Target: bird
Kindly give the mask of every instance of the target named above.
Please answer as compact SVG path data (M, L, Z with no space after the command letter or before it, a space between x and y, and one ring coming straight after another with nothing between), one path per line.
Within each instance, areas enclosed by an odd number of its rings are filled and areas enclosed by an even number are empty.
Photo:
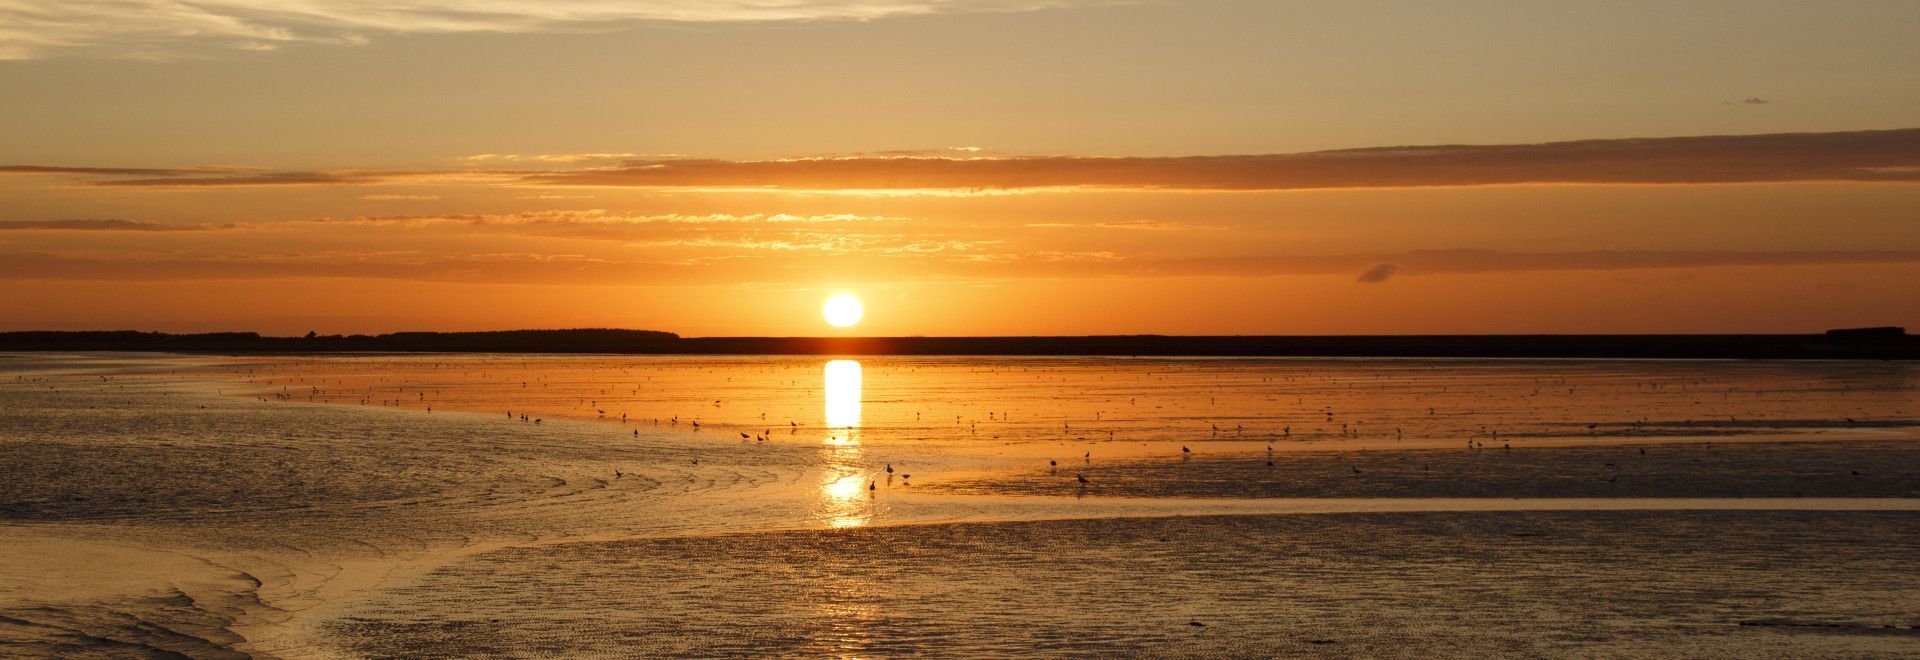
M1191 453L1191 449L1183 445L1182 449L1183 453Z
M870 480L869 489L870 493L876 490L877 486L875 481Z
M890 474L894 474L895 471L889 462L885 468L886 473Z
M1089 480L1083 475L1076 475L1077 480L1080 484L1084 485L1089 483Z
M1358 468L1353 466L1349 466L1352 473L1357 475L1363 472Z

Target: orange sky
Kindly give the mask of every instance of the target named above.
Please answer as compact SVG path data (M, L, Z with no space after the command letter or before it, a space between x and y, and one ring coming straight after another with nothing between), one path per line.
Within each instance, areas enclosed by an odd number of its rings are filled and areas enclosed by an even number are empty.
M1863 3L1825 14L1799 5L1476 3L1442 14L1415 3L796 2L771 10L757 3L498 3L486 14L415 0L372 15L324 0L205 3L158 18L32 0L1 13L0 53L0 297L0 329L255 330L280 333L603 326L663 329L689 335L1210 333L1775 332L1920 321L1920 119L1920 27L1914 4ZM821 322L819 301L841 290L866 300L866 321L845 332Z

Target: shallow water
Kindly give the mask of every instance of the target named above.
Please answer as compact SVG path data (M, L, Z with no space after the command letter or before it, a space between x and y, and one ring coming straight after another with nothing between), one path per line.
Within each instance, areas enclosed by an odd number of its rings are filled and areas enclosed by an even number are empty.
M1805 562L1866 527L1852 569L1872 578L1882 557L1915 555L1917 369L1896 363L918 358L857 360L603 356L374 356L307 358L15 355L0 357L0 539L0 651L15 654L236 653L289 656L692 653L937 654L1172 652L1193 631L1119 633L1134 582L1153 598L1223 603L1214 615L1238 621L1284 605L1352 612L1413 607L1435 589L1349 566L1367 598L1307 589L1299 597L1152 583L1212 556L1316 534L1316 544L1365 557L1435 542L1436 524L1462 537L1424 553L1550 553L1554 544L1681 525L1692 539L1636 570L1587 556L1655 591L1692 589L1687 565L1750 561L1730 547L1758 534L1786 534L1778 578L1752 582L1755 606L1714 616L1787 617L1738 634L1810 639L1797 623L1808 616L1879 622L1851 604L1881 592ZM1458 620L1459 631L1420 637L1352 616L1337 628L1352 647L1324 650L1298 623L1218 630L1198 648L1229 655L1399 653L1480 633L1508 639L1491 652L1706 653L1715 644L1631 643L1627 628L1600 626L1569 638L1563 618L1509 630ZM1087 618L1057 621L1039 602L987 616L1010 589L1037 589L1088 572L1104 576L1086 591ZM1554 593L1528 561L1482 571L1483 598L1548 599ZM1866 642L1813 642L1776 651L1915 652L1908 620ZM1245 557L1246 575L1293 574L1297 587L1325 577L1276 558ZM1500 533L1530 520L1546 530L1534 546L1503 550ZM939 552L894 552L931 529L948 540ZM635 616L651 594L675 594L672 607ZM1058 575L1024 569L1006 558L1043 559ZM1128 559L1163 532L1184 539ZM863 556L900 568L861 577ZM950 586L928 591L918 572L939 572ZM1672 607L1641 612L1653 618L1697 616ZM1752 577L1731 572L1716 578L1732 590Z

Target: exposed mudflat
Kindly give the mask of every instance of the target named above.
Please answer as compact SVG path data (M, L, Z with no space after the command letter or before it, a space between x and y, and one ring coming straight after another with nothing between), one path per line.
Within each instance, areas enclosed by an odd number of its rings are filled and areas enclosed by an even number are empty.
M1902 364L1401 360L1179 360L939 358L848 361L560 356L399 356L251 359L149 355L4 355L0 371L0 655L92 657L400 657L702 655L1366 655L1917 656L1914 556L1920 556L1920 371Z

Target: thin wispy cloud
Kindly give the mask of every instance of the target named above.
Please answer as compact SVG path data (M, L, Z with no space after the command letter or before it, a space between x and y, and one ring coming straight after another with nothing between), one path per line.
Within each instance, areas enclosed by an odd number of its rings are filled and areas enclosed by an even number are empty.
M672 238L648 245L695 251L677 256L601 255L545 252L436 254L410 250L368 251L334 250L238 255L138 252L116 254L27 252L0 253L0 280L166 281L224 279L346 278L532 284L743 283L775 279L830 266L887 271L900 281L1199 277L1348 276L1365 268L1359 284L1375 284L1404 277L1504 273L1889 264L1920 264L1920 251L1601 251L1570 253L1475 250L1431 250L1386 254L1314 255L1172 259L1130 256L1110 251L1009 250L1000 242L802 232L782 238L735 235Z
M1067 0L641 0L490 0L482 3L453 0L396 0L370 3L358 0L7 0L0 3L0 59L31 59L71 54L119 58L175 58L224 51L275 50L291 44L358 45L384 35L470 33L550 33L611 31L649 24L842 20L869 20L953 12L1024 11L1067 5Z
M1167 157L846 157L743 161L680 158L625 161L614 167L440 171L382 171L355 169L270 171L236 168L136 168L0 165L0 174L62 175L94 187L189 188L467 183L527 187L630 187L699 190L776 190L806 193L917 194L994 194L1083 189L1238 191L1547 184L1703 184L1832 181L1867 182L1920 182L1920 128L1870 131L1599 140L1510 145L1448 145L1364 148L1289 154ZM552 155L548 163L560 164L572 156Z
M629 153L576 153L554 154L502 154L484 153L467 156L461 159L466 162L477 163L506 162L526 162L570 164L588 162L615 162L638 158L642 155ZM660 154L652 156L659 158L673 157L673 154Z
M1227 226L1191 223L1174 221L1144 220L1127 220L1096 223L1095 227L1105 229L1120 229L1142 231L1170 231L1174 232L1189 231L1221 231L1233 229Z
M622 168L528 175L527 182L551 185L886 190L999 189L1082 187L1193 190L1267 190L1532 184L1695 184L1804 181L1915 181L1920 175L1905 169L1920 164L1920 128L1878 131L1598 140L1511 145L1456 145L1385 147L1273 155L1165 157L860 158L824 158L759 161L679 160L632 161Z
M613 212L601 209L532 211L507 214L436 214L365 216L350 218L316 218L304 222L342 224L414 226L442 223L473 225L618 225L690 224L890 222L905 221L905 217L840 213L836 214L814 214L758 213L736 214L721 213L703 214L638 214Z
M0 220L0 231L111 231L156 232L201 231L238 228L235 224L217 225L183 225L119 219L52 219L48 220Z

